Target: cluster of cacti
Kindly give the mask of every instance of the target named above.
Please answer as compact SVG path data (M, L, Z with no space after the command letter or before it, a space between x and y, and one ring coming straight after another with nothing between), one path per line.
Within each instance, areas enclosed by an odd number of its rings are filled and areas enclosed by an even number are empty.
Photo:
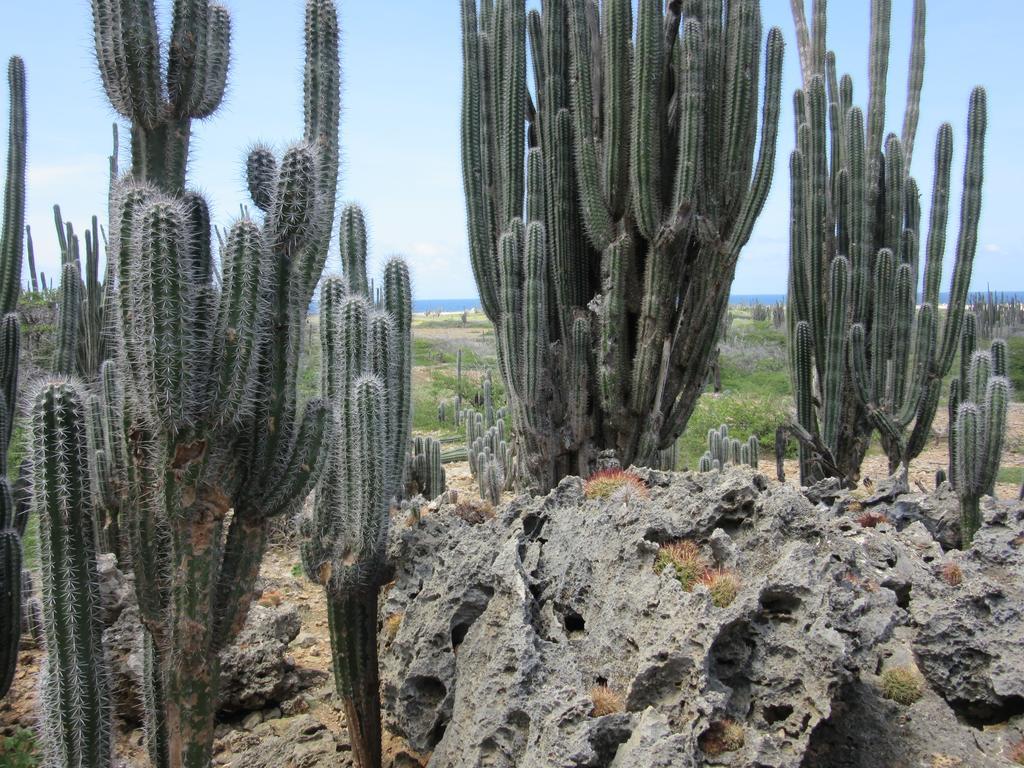
M711 429L708 433L708 449L699 461L699 472L717 471L730 466L745 465L756 469L759 464L759 456L760 444L756 435L751 435L746 442L742 442L738 439L730 437L728 425L722 424L719 429Z
M751 319L756 322L765 322L769 319L771 312L770 308L759 301L755 301L750 307L750 311Z
M107 667L102 638L99 586L96 561L95 508L91 477L86 400L79 386L67 380L57 379L43 384L33 402L31 413L31 465L32 511L39 519L43 627L47 654L41 682L42 729L49 765L106 768L111 764L111 713Z
M443 467L443 454L441 444L436 438L418 436L411 441L407 461L406 477L410 489L413 493L419 493L428 499L434 499L441 495L447 488L445 471Z
M1007 374L1007 347L1003 340L994 340L989 351L974 351L973 338L963 344L960 377L951 381L949 401L950 416L949 437L950 478L960 498L962 547L969 547L981 524L980 500L983 495L994 495L1006 433L1011 387Z
M408 268L399 258L389 261L384 272L382 307L372 305L366 274L365 236L352 238L352 233L365 232L362 213L351 206L343 213L341 234L344 277L329 277L323 285L320 304L322 357L321 386L324 399L330 406L332 428L326 445L327 461L311 514L301 521L303 566L308 577L325 588L336 686L343 702L354 755L360 768L381 765L380 707L377 662L377 612L379 591L386 579L386 546L391 504L403 492L411 413L411 292ZM438 469L441 448L437 445Z
M521 449L523 485L546 491L567 474L587 476L599 450L614 449L622 464L652 465L681 434L704 387L719 320L725 312L737 259L763 206L772 176L778 120L783 44L779 30L769 32L764 67L763 120L757 125L763 32L758 0L729 3L725 13L721 0L639 1L634 35L632 0L552 0L527 13L524 0L462 0L464 83L462 121L462 150L471 260L484 311L495 326L501 375L505 383L517 446ZM528 92L527 42L536 88Z
M941 382L953 362L961 331L977 242L986 131L986 95L980 87L971 94L960 230L948 306L940 335L939 290L946 242L953 132L947 123L938 132L930 225L926 243L923 290L918 289L923 232L917 183L909 174L915 144L924 63L925 1L915 0L907 99L901 136L885 135L887 84L890 49L891 0L871 0L870 71L867 116L855 103L851 76L838 77L835 55L826 49L826 1L815 0L813 26L807 24L803 1L793 4L800 54L803 83L795 98L796 149L791 156L791 236L788 316L792 373L799 424L832 454L820 463L809 445L801 445L801 472L805 483L822 473L822 464L836 467L845 482L855 483L873 431L878 430L892 469L915 458L924 447L939 400Z
M22 538L27 520L19 511L8 480L8 452L16 411L20 346L20 329L17 307L20 288L25 220L27 120L26 115L26 89L24 65L20 58L14 57L9 61L8 72L10 96L9 143L3 207L3 221L0 227L0 699L6 694L12 682L17 661L21 630L22 574Z
M162 42L153 0L119 4L111 0L92 0L96 56L106 93L114 109L131 124L131 171L113 184L108 252L111 261L110 324L118 345L93 414L94 482L115 473L122 532L129 543L144 634L147 737L153 766L209 766L218 693L219 652L240 631L249 607L271 517L296 510L315 483L324 464L322 446L330 427L323 401L313 400L299 413L296 388L303 324L324 265L331 236L338 166L339 73L337 12L331 0L307 0L305 25L304 136L279 159L267 147L257 146L247 160L248 187L259 219L243 214L224 237L216 276L207 201L188 186L186 174L193 121L212 116L224 95L230 51L230 16L225 8L208 0L183 0L174 4L169 40Z
M979 336L984 339L1005 338L1024 327L1024 302L1015 296L991 291L975 295L970 304L972 313L976 316Z
M477 481L481 498L487 500L496 505L500 503L502 492L513 487L517 478L518 463L514 448L510 444L505 421L507 413L505 408L495 409L493 399L493 385L489 376L483 380L483 412L468 410L464 413L466 428L466 452L472 475Z
M785 302L777 302L772 306L771 315L771 320L774 328L779 329L785 324L787 315Z

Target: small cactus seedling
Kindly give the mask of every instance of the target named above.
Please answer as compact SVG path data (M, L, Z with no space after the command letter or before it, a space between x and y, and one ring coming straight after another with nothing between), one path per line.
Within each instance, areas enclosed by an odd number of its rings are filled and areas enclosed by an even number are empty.
M700 737L699 744L702 751L708 756L715 757L731 752L739 751L745 744L744 730L742 726L730 719L715 721Z
M601 717L612 714L623 712L625 709L625 704L622 696L606 684L600 684L595 686L591 689L590 694L593 705L591 712L591 717Z
M923 680L917 671L908 667L893 667L884 671L881 677L883 697L905 706L911 705L920 699L923 695Z
M940 570L940 575L943 581L953 587L957 587L961 585L963 581L963 573L961 567L955 563L945 563Z
M707 564L697 543L687 540L683 540L664 545L660 548L655 563L655 572L660 573L669 567L673 574L678 580L685 591L689 592L700 581L702 576L707 570Z
M719 608L728 607L738 595L741 587L741 582L738 575L729 570L717 568L713 569L708 568L700 577L700 583L708 589L713 605Z
M624 489L630 495L634 495L644 498L649 497L649 490L643 480L627 470L604 470L591 476L584 484L584 493L587 499L602 500L607 499Z

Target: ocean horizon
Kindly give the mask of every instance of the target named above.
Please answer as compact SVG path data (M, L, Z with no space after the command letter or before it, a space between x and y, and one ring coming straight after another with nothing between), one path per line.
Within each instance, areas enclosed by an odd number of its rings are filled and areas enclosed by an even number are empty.
M470 298L424 299L413 299L413 311L418 314L430 312L454 312L471 311L480 307L478 297ZM731 294L730 299L730 306L748 306L757 303L768 305L785 302L787 296L783 293L766 293L762 294ZM1013 299L1024 302L1024 291L992 291L991 293L1001 300ZM987 291L972 291L969 295L969 300L986 295ZM949 292L940 293L940 302L944 304L948 302Z
M476 296L471 298L413 299L413 310L415 314L434 313L449 313L478 310L480 306L479 300ZM748 306L757 303L768 305L786 301L785 293L766 293L764 294L733 294L730 298L730 306ZM1024 291L992 291L991 293L1003 301L1010 299L1024 302ZM969 295L969 301L986 295L986 291L972 291ZM309 311L315 315L318 311L318 302L314 298ZM949 292L940 293L940 302L944 304L948 302Z

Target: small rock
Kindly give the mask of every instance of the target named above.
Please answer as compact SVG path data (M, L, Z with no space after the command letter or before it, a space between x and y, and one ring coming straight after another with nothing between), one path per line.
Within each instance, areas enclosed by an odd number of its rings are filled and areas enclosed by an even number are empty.
M245 717L242 722L242 728L246 730L252 730L263 722L263 716L261 712L252 712Z

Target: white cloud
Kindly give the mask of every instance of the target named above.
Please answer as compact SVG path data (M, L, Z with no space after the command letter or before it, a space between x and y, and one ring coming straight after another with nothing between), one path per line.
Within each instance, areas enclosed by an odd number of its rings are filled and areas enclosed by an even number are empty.
M27 179L30 189L34 187L45 187L59 184L64 185L76 180L93 176L98 173L104 173L107 163L107 159L98 156L81 159L75 162L49 165L45 164L31 164L27 170Z
M984 251L987 253L996 254L1000 254L1004 252L1002 247L999 244L992 243L984 245Z

